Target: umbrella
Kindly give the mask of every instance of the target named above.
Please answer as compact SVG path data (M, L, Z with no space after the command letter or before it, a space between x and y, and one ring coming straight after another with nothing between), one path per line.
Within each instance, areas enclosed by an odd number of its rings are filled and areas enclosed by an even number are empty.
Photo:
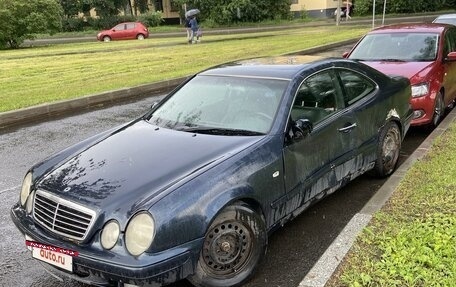
M185 14L185 16L186 18L191 17L200 13L201 12L197 9L190 9L192 10L188 10Z

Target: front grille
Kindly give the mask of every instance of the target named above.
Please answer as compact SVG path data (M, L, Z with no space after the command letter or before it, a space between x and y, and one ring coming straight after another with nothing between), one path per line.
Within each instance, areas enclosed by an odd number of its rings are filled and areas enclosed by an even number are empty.
M96 212L92 210L75 203L65 200L41 190L37 190L34 202L33 215L35 219L40 225L57 234L80 241L84 240L94 221Z

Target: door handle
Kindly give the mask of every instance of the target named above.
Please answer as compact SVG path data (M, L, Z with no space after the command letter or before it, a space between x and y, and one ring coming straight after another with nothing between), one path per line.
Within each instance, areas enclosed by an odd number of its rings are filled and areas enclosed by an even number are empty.
M342 128L338 129L339 132L347 133L349 132L356 127L358 126L356 125L358 124L354 123L350 125Z

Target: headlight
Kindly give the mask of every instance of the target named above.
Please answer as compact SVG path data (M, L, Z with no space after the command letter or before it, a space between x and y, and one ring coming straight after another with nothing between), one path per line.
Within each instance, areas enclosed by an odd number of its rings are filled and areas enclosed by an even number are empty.
M33 191L29 196L26 202L26 211L29 215L32 212L34 196L35 196L35 191Z
M141 254L149 248L153 240L155 230L154 221L152 217L148 212L142 212L135 215L130 221L126 229L125 235L126 247L129 253L135 256L137 256Z
M412 91L412 97L419 97L424 96L429 94L429 84L425 83L417 85L414 85L411 87Z
M101 233L101 244L103 248L108 250L114 247L117 242L120 233L120 229L119 224L114 220L110 220L104 227Z
M32 179L32 175L29 171L25 177L23 181L20 197L20 201L22 206L24 206L31 191Z

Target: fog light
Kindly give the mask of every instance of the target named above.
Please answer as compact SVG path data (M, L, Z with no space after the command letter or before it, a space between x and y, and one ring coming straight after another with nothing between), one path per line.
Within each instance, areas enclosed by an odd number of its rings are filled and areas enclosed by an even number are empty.
M104 227L101 233L101 244L103 248L108 250L113 248L117 242L118 238L120 234L120 227L116 220L110 220Z
M414 110L413 115L413 119L417 119L423 117L425 114L424 110Z

